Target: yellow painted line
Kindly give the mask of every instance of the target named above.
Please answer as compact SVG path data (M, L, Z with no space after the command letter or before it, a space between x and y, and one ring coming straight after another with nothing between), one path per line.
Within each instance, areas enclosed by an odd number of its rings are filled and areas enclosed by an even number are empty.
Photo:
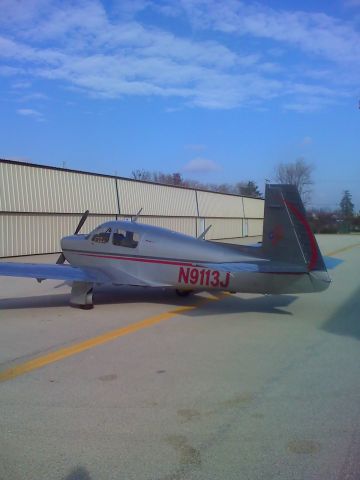
M48 354L38 357L0 372L0 382L6 381L66 358L75 355L92 348L124 336L155 325L172 318L184 312L195 309L211 301L219 300L225 296L221 294L216 297L214 296L205 299L199 302L195 305L187 306L182 307L153 316L127 326L116 329L86 340L52 352Z
M346 247L344 247L326 254L324 255L329 256L334 256L344 252L352 249L356 247L360 246L360 243L358 243L356 244L350 245Z
M226 297L229 293L225 292L219 295L208 298L201 301L196 305L182 307L150 317L141 321L111 331L67 347L55 351L40 357L37 357L29 361L0 372L0 382L6 381L66 358L75 355L92 348L143 329L148 328L159 323L170 319L184 312L195 309L211 301L219 300ZM326 254L326 256L334 256L338 254L360 246L360 242L334 251Z

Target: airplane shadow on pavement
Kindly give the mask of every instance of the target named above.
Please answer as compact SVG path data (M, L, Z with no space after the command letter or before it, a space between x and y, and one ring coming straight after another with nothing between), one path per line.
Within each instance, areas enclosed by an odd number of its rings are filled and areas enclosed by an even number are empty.
M253 312L258 313L264 313L286 315L292 316L293 314L290 310L284 310L298 298L294 295L253 295L249 298L242 297L241 293L236 295L226 296L221 302L210 302L206 303L200 308L195 309L188 312L187 315L192 316L215 315L219 315L239 313L249 313Z
M178 297L172 288L156 288L101 286L94 289L94 305L96 309L104 305L141 304L145 303L156 304L163 304L170 309L185 306L194 306L199 307L182 314L194 316L226 313L259 312L292 315L292 313L283 309L289 306L297 297L293 295L254 295L243 297L239 294L222 297L222 301L217 302L211 301L204 301L209 294L192 294L187 297ZM12 310L28 308L52 308L69 306L70 297L70 293L61 293L0 299L0 310ZM214 291L209 297L220 298L223 293ZM54 289L60 287L55 285Z
M91 477L88 471L83 467L79 466L80 467L76 467L63 479L66 480L91 480Z
M70 295L68 294L63 294L51 295L47 294L47 295L32 296L20 297L22 296L5 299L0 299L0 310L7 310L29 308L51 308L69 305Z
M360 317L359 313L360 309L360 288L358 288L345 303L340 306L321 328L328 333L344 336L348 336L360 340Z

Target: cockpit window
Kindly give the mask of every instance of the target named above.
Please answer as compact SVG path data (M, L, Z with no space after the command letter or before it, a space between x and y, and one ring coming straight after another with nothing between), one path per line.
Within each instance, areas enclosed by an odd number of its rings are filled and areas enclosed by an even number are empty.
M109 241L111 233L111 228L107 228L107 229L102 228L95 231L91 238L91 241L97 243L106 243Z
M139 240L139 235L136 233L131 231L127 231L122 229L118 229L114 231L113 236L113 240L112 240L114 245L119 246L131 248L136 248L138 244Z

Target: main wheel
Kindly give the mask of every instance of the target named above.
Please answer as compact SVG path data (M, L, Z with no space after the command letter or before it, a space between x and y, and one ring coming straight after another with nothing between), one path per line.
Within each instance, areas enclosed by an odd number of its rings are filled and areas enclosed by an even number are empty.
M177 289L175 290L177 295L181 297L186 297L190 295L193 291L191 290L185 290Z

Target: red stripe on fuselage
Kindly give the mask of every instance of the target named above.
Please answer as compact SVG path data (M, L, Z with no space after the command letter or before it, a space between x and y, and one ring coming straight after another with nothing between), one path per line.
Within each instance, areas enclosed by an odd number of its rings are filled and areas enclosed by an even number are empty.
M311 251L311 256L310 260L308 264L308 270L314 270L318 260L318 251L316 241L313 233L308 222L303 214L299 211L297 207L290 202L284 200L286 205L293 213L302 224L304 227L310 241Z
M85 256L89 256L98 258L102 258L120 260L132 261L146 263L150 263L170 265L181 266L188 266L196 268L206 268L198 264L201 262L194 264L195 263L183 262L166 260L143 258L127 257L110 255L106 255L87 253L77 253L80 255ZM254 273L268 274L283 275L303 275L307 272L265 272L259 271ZM231 274L231 269L227 272Z
M87 253L80 253L77 255L85 256L89 256L98 258L102 258L120 260L132 261L146 263L152 263L169 265L184 266L194 266L194 264L193 263L183 262L164 260L153 259L143 258L128 257L120 256L106 255Z

